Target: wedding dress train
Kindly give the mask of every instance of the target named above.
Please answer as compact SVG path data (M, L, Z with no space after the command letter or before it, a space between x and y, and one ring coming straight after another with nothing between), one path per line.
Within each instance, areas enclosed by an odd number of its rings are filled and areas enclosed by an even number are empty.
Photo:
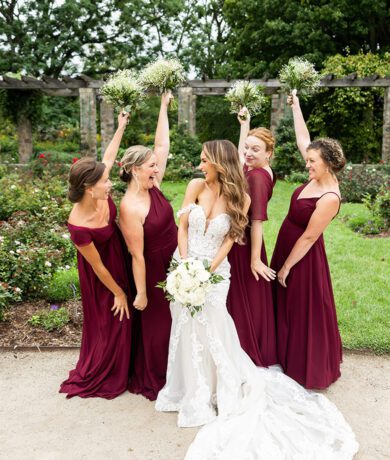
M157 396L156 411L178 411L178 426L187 427L204 425L187 451L186 460L261 460L350 460L359 449L354 434L335 405L323 395L307 391L293 380L286 376L277 368L257 368L242 349L233 321L226 308L226 300L229 287L229 264L226 258L216 271L225 278L222 282L214 285L201 312L192 317L187 309L178 303L172 302L170 306L172 319L166 384ZM221 214L207 222L203 208L196 204L192 204L179 212L189 212L188 247L188 256L212 261L230 228L230 217L226 214Z

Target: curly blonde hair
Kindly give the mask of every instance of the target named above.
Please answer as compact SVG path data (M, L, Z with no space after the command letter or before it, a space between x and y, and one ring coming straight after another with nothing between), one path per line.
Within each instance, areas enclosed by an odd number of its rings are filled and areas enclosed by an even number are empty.
M217 179L221 187L221 193L226 200L226 213L231 217L231 226L228 235L233 239L237 240L240 244L244 244L245 228L248 223L248 219L247 215L244 211L247 198L247 183L243 173L237 148L233 143L227 140L216 140L203 143L203 151L206 157L215 168L217 173Z

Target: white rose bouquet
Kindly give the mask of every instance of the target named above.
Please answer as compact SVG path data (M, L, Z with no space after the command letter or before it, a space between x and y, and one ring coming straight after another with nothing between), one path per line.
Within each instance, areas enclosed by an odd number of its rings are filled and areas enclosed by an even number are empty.
M206 299L206 295L210 290L213 284L221 282L224 278L220 275L211 272L209 263L206 261L201 261L191 257L179 262L175 259L172 259L166 280L157 284L157 286L163 289L169 301L178 302L190 311L192 318L196 313L201 311Z
M284 65L279 72L279 80L283 89L288 93L291 94L294 89L301 95L305 96L314 93L319 86L321 77L319 73L315 69L313 64L305 59L298 57L289 60L288 64Z
M145 96L145 90L134 71L130 70L121 70L110 76L100 89L100 94L106 102L121 110L125 110L127 112L132 112L140 107Z
M235 83L232 86L225 95L225 99L231 103L231 113L237 113L244 107L246 107L251 116L259 114L266 100L261 87L249 81L244 81L240 80ZM246 119L247 115L240 115L240 118Z
M168 90L174 90L182 83L186 80L183 65L176 59L159 59L154 62L146 66L140 73L140 82L147 90L160 93L161 94ZM171 105L173 106L173 101L171 101Z

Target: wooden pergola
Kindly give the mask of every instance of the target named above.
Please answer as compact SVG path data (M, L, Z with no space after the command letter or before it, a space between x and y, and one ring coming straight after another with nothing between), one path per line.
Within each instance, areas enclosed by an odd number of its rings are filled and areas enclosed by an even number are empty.
M96 119L97 104L100 104L100 124L101 144L102 152L106 148L114 132L114 111L112 107L96 96L103 83L103 80L96 80L84 75L75 77L63 77L59 79L55 79L45 76L39 79L23 76L20 80L6 76L0 77L0 88L6 89L29 90L39 90L48 95L55 96L78 96L80 100L80 118L81 150L82 154L96 156L97 147L96 136L97 132ZM196 96L223 96L236 80L190 80L183 86L178 89L178 112L179 124L183 124L192 135L196 133ZM381 78L377 75L365 78L357 78L356 73L343 78L335 78L331 73L322 79L320 83L321 87L337 88L356 87L362 88L373 87L383 87L385 91L383 118L382 158L385 163L390 162L390 77ZM280 82L275 79L252 79L253 83L261 85L266 93L272 96L272 105L270 127L274 131L286 110L286 96L280 92ZM32 141L31 122L25 118L18 124L19 150L21 161L28 161L32 151Z

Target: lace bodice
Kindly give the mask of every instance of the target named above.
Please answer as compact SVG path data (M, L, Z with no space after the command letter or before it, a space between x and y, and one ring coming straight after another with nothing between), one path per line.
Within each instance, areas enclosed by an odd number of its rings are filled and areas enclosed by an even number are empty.
M184 213L189 212L188 245L188 255L192 257L201 258L213 259L217 253L224 239L230 228L230 217L225 213L220 214L213 218L208 220L206 217L203 207L197 204L193 203L178 211L178 217Z

